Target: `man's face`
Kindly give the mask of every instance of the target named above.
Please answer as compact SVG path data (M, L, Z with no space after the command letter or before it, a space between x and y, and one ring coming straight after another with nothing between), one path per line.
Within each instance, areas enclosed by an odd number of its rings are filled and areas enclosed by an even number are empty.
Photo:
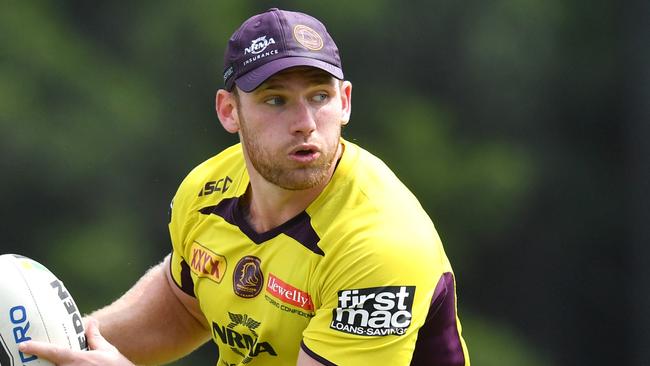
M332 173L338 147L342 125L347 122L347 118L341 118L344 114L344 105L349 105L349 89L342 91L341 83L326 72L313 68L302 67L289 69L275 75L261 85L251 93L238 92L239 97L237 107L240 128L239 133L246 155L257 172L269 182L288 190L299 190L311 188L326 182Z

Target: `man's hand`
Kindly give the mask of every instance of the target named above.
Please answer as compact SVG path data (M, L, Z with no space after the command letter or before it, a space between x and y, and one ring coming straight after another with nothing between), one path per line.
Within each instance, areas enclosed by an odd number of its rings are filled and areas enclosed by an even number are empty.
M20 351L26 354L36 355L41 358L49 360L58 366L135 366L100 334L98 324L95 319L90 318L86 323L86 336L90 351L78 351L44 342L32 341L24 342L20 344Z

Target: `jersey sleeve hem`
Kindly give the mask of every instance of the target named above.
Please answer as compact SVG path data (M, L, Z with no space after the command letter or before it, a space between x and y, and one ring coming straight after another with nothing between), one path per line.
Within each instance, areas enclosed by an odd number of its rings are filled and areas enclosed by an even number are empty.
M181 257L180 262L181 269L180 274L180 284L174 275L173 262L174 260L170 261L170 265L169 269L175 284L181 290L188 295L192 297L196 297L194 290L194 286L190 272L189 265Z
M301 349L311 357L326 366L336 366L336 364L330 361L319 355L310 349L305 345L304 341L301 341Z

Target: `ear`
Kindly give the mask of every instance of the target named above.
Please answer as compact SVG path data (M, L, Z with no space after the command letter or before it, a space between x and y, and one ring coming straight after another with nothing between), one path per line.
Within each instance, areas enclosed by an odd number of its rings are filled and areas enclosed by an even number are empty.
M237 106L237 100L234 94L223 89L219 89L215 98L216 112L222 125L225 130L231 133L237 133L240 127Z
M341 121L342 125L347 125L350 119L351 111L351 94L352 86L351 82L347 81L343 81L340 88L340 93L342 110Z

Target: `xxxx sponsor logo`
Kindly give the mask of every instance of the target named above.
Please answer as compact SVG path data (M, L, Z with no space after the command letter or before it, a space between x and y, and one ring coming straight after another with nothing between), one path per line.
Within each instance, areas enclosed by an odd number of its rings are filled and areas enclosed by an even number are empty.
M195 241L191 247L191 255L190 268L197 276L207 278L221 284L222 280L227 267L227 262L225 257L212 251Z

